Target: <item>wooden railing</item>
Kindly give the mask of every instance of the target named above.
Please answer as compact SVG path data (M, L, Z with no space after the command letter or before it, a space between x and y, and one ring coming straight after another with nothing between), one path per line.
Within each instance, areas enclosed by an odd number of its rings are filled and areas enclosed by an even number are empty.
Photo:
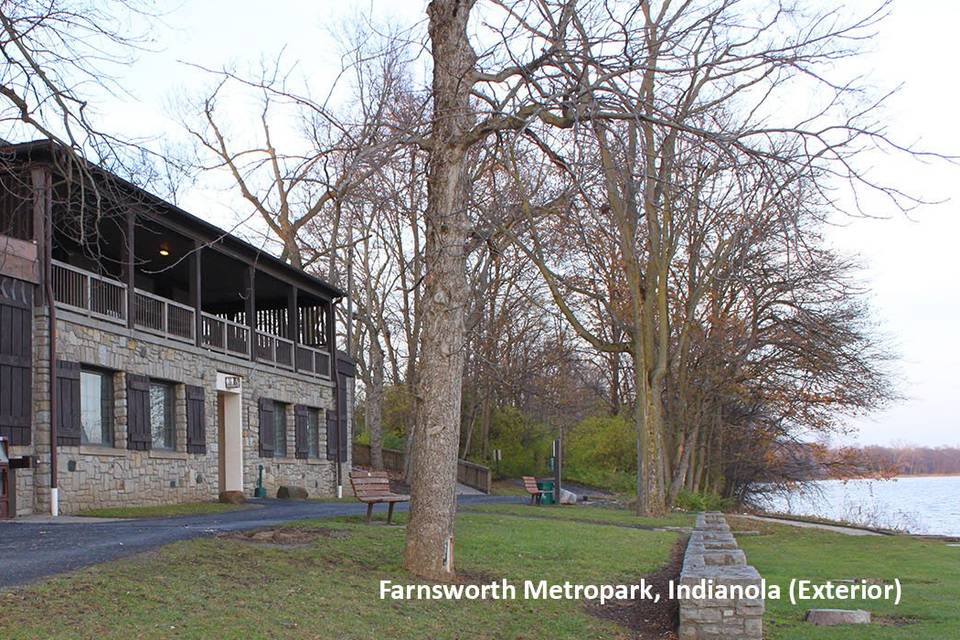
M255 351L258 360L276 364L276 365L288 368L293 368L293 350L294 342L265 332L257 331L256 336Z
M58 261L53 261L52 281L55 301L58 305L73 311L122 324L126 323L128 312L132 314L134 328L192 344L196 341L195 308L139 289L134 290L132 310L127 309L127 286L122 282L98 275ZM328 351L297 344L290 340L261 330L254 333L254 353L258 361L329 379L331 374L331 359ZM200 345L209 349L246 358L251 354L251 332L249 326L203 312L201 316Z
M384 469L389 471L404 472L403 457L403 452L396 450L383 448L382 451L383 455ZM371 449L369 445L353 443L352 450L352 462L353 466L366 467L371 467Z
M490 468L461 459L458 462L457 481L487 494L491 494L493 473ZM385 470L401 473L404 472L403 455L401 451L383 448L383 461ZM352 465L362 467L371 467L371 453L369 445L354 443L352 447Z
M125 323L127 316L126 287L124 283L86 271L58 261L52 261L52 285L55 301L59 305L84 314L119 323Z
M457 478L460 483L477 489L487 494L491 494L492 484L492 473L490 468L461 459L458 463Z
M194 309L189 306L137 289L134 296L134 313L133 318L135 327L144 330L182 341L193 342L195 337Z
M249 342L249 327L235 322L206 313L202 313L202 327L201 342L202 346L218 351L248 357L250 353Z
M308 373L327 378L330 378L330 357L328 352L315 348L302 345L296 345L297 370L306 373Z

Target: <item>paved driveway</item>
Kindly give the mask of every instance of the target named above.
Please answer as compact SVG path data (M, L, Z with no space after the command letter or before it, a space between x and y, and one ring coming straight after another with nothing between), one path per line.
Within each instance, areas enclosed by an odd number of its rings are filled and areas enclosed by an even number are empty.
M112 521L95 521L69 524L0 522L0 589L29 582L39 578L111 560L181 540L214 535L221 532L258 528L308 518L319 518L363 514L366 506L358 503L327 503L268 500L252 500L253 508L222 513L171 518ZM461 496L457 500L461 506L493 502L520 502L517 497ZM408 504L400 504L396 510L406 510ZM374 511L386 510L381 504Z

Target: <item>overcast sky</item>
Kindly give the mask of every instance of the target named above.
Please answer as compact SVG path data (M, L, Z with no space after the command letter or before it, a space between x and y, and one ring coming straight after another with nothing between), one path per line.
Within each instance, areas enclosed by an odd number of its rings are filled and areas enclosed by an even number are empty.
M924 445L960 444L960 351L957 326L960 309L956 244L960 230L960 167L919 162L879 154L870 160L879 176L885 176L906 191L946 203L919 209L908 218L899 214L880 220L844 220L826 234L839 250L858 257L864 265L863 279L872 289L871 300L876 320L901 357L897 367L903 401L868 418L856 420L857 434L851 441L867 444L912 443ZM131 97L104 100L98 107L109 129L132 136L180 136L174 107L177 96L196 94L210 80L180 60L210 67L256 63L261 57L272 58L283 48L288 62L299 61L299 72L319 85L328 82L337 63L331 32L352 12L373 12L377 19L402 27L423 19L426 1L396 0L391 2L289 1L186 0L170 7L162 26L153 30L154 51L142 53L135 64L117 78ZM960 5L951 2L898 0L889 19L883 23L869 53L857 63L880 88L905 84L887 107L889 131L897 139L947 153L960 154L960 129L957 125L957 75L953 61ZM206 181L182 195L181 204L193 212L227 227L239 217L236 200L217 190L224 185ZM850 3L868 8L876 3ZM892 214L878 206L877 213Z

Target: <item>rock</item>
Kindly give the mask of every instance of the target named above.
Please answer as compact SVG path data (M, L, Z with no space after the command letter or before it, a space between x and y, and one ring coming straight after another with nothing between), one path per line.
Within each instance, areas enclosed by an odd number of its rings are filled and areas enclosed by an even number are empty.
M576 504L578 501L577 495L570 491L561 488L560 495L559 504Z
M277 492L277 499L304 500L308 498L308 493L306 489L302 487L295 486L281 485Z
M235 504L233 505L243 504L246 502L246 498L243 492L239 491L224 491L219 494L219 502L229 504Z
M869 624L871 621L871 613L867 611L863 610L821 609L810 609L805 616L806 621L814 625L821 626L831 626L849 624Z

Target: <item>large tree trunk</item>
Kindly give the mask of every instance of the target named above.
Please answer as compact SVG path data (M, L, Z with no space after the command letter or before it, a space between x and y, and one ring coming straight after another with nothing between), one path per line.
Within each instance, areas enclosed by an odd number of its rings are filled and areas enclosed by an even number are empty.
M378 334L371 331L369 360L370 372L370 383L366 391L365 423L370 437L371 463L372 468L376 470L383 470L382 421L382 412L384 389L384 354L380 343Z
M637 447L638 464L637 475L637 499L636 510L639 516L659 516L665 512L665 491L663 478L662 421L662 411L660 405L660 390L650 384L650 377L642 355L642 347L635 342L634 351L637 394L634 411L634 420L638 438ZM641 350L641 357L636 356L636 350Z
M476 57L465 32L473 0L432 0L428 11L433 62L433 115L428 186L428 203L425 219L426 235L423 327L421 337L418 421L411 473L411 507L404 556L406 569L428 579L448 581L454 579L453 535L456 506L456 480L464 357L464 321L467 289L465 247L468 229L467 201L469 188L465 139L473 123L470 94Z

